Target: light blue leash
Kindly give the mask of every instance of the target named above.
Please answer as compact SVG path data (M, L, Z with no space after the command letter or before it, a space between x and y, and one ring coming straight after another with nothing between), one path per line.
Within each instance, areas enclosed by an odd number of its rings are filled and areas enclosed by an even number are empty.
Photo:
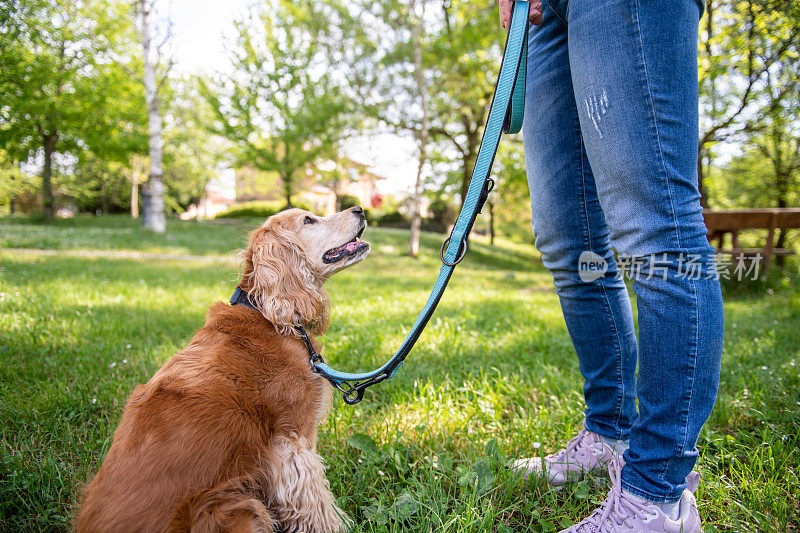
M403 343L394 355L380 368L364 373L346 373L334 369L324 362L322 356L315 351L303 327L296 327L309 351L312 369L327 379L332 385L343 393L345 402L352 405L360 403L367 387L393 377L413 347L432 315L443 293L455 267L464 257L467 251L467 241L474 222L494 185L490 173L502 133L518 133L522 125L525 91L529 3L525 0L515 0L514 6L500 71L479 151L469 187L460 212L450 235L442 244L440 254L443 264L430 295ZM238 289L230 302L251 306L245 294Z

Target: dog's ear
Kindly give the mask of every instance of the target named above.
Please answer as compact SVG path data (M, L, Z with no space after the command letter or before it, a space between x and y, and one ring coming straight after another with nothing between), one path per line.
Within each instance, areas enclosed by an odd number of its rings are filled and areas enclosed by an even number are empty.
M244 267L240 287L249 293L252 301L281 334L297 335L292 327L302 325L318 336L326 331L329 323L329 299L322 286L322 281L307 260L305 251L292 233L276 224L268 224L251 233L249 246L244 258Z

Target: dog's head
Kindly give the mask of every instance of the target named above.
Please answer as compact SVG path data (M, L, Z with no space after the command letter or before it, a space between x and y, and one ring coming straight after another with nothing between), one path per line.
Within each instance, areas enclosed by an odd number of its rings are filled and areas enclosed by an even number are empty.
M251 298L262 313L282 334L294 334L293 326L302 325L318 336L326 331L329 323L329 300L322 284L333 274L364 259L369 252L369 245L360 239L366 226L364 212L359 206L321 218L301 209L286 210L271 217L250 235L248 247L244 253L242 276L239 286L250 294Z

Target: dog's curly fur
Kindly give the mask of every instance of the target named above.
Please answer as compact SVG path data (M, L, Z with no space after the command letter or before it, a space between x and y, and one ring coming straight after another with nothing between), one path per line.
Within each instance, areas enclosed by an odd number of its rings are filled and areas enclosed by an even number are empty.
M205 323L186 348L169 359L147 384L138 386L129 399L107 455L98 473L87 487L76 523L77 531L270 532L274 530L322 533L344 530L350 521L337 507L316 448L317 429L331 403L330 387L324 379L311 371L305 344L293 334L292 325L310 323L313 334L324 334L329 322L329 299L322 286L327 276L336 271L311 258L303 239L302 212L292 210L277 214L252 233L244 256L240 287L255 299L260 311L218 302L210 306ZM351 237L353 213L347 211L324 219L326 230L316 230L315 239Z

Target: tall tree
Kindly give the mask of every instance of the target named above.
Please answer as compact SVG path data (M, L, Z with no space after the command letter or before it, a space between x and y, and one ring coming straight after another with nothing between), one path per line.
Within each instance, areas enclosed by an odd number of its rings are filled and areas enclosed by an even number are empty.
M698 150L698 177L703 204L708 205L704 178L713 160L715 145L722 141L739 138L751 134L755 129L760 116L769 111L770 104L758 97L767 82L768 75L790 56L797 53L797 44L800 39L800 21L797 3L778 0L707 0L705 20L700 33L699 64L701 128ZM792 90L788 85L784 90Z
M458 191L463 205L480 144L480 140L499 67L499 62L504 35L497 22L494 2L490 0L471 1L463 0L454 0L443 3L443 26L429 51L438 89L432 97L432 134L446 148L453 149L460 161L460 181Z
M493 89L494 79L498 71L503 36L496 19L496 8L491 0L450 0L441 4L441 9L427 11L423 21L426 37L422 57L425 79L429 80L427 104L430 140L428 158L439 152L448 160L458 159L458 174L448 173L457 177L456 189L463 202L480 145L481 134ZM422 128L423 113L415 112L419 107L416 101L418 92L414 77L414 51L413 28L407 15L408 3L402 0L388 0L384 2L361 1L361 11L365 13L367 32L363 38L372 42L371 46L352 46L362 54L353 54L355 74L351 78L363 85L362 98L365 106L381 123L398 133L411 133L418 139Z
M125 129L135 134L136 124L119 115L117 100L136 98L137 94L131 93L120 66L128 61L133 32L127 2L91 0L73 2L66 0L13 0L0 5L0 142L12 157L23 161L36 156L41 164L41 191L45 216L52 218L54 213L53 173L58 153L74 153L87 148L88 140L101 142L97 132ZM109 94L103 91L113 79L123 85Z
M143 188L143 199L145 204L143 212L143 226L157 233L163 233L166 227L164 203L163 164L163 154L164 146L159 99L159 85L156 80L156 71L159 60L154 34L154 7L153 0L138 0L141 26L141 37L143 56L143 79L148 121L149 177Z
M230 143L209 131L208 126L216 116L205 97L199 91L199 78L193 76L185 77L172 76L169 84L164 86L161 110L164 118L165 126L163 134L165 143L164 156L164 191L166 207L178 211L190 204L199 202L209 181L219 174L220 168L229 167L231 162L226 155L230 152Z
M349 106L340 85L341 81L331 71L330 58L323 43L327 41L329 28L320 22L318 15L322 2L279 0L271 0L242 20L236 22L236 45L231 55L233 74L219 76L216 83L204 86L204 92L216 113L213 129L238 145L240 164L250 163L260 170L277 172L281 178L286 205L291 206L296 183L310 165L322 159L334 158L346 125L345 112Z
M775 203L778 208L787 208L790 204L790 194L800 186L800 130L800 74L797 70L800 66L800 58L796 54L791 60L783 62L780 69L776 69L767 76L767 83L761 95L768 110L760 120L760 133L754 140L760 152L771 163L774 187ZM781 229L776 242L776 248L784 248L786 241L786 230ZM780 255L777 259L777 264L783 266L786 257Z

